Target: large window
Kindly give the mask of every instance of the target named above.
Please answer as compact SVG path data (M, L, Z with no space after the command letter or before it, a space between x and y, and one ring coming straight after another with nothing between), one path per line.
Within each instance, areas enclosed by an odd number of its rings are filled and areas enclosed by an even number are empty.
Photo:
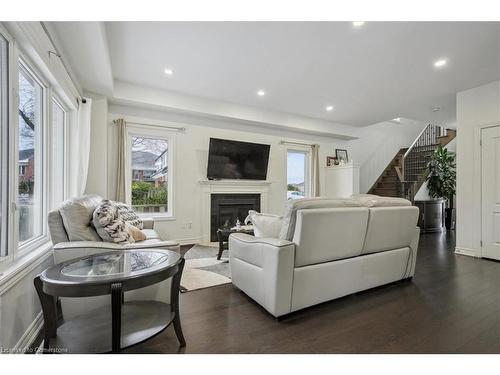
M139 135L130 135L131 149L131 201L135 212L144 213L162 214L166 215L171 213L171 203L169 187L171 186L170 143L168 139L156 137Z
M6 39L0 33L0 177L1 175L0 184L0 257L7 256L7 235L8 213L7 209L8 195L8 169L7 165L8 157L8 107L9 103L8 98L8 44Z
M30 59L32 52L24 54L7 30L0 23L0 201L0 272L6 270L27 254L40 254L49 250L49 239L47 221L48 209L57 205L65 198L66 176L66 128L68 120L74 118L68 111L76 111L76 102L70 94L49 77L43 74L44 70Z
M43 152L42 148L43 124L43 87L33 73L29 72L22 62L19 66L19 110L18 133L18 171L24 174L18 173L18 186L17 205L19 216L18 238L21 246L28 241L35 239L43 234L43 167Z
M287 152L287 200L300 199L309 196L309 156L310 152L303 150L295 150L289 149Z

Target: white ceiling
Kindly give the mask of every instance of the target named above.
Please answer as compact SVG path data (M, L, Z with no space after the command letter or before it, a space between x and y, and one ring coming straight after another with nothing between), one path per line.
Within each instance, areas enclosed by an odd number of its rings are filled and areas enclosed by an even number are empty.
M112 76L116 80L188 95L357 126L365 126L397 117L404 117L427 121L450 123L455 119L455 93L500 78L500 23L470 22L367 22L360 28L356 28L349 22L112 22L105 24ZM448 62L444 68L436 69L432 62L445 57ZM168 77L164 72L165 67L173 68L174 74ZM257 97L256 91L264 88L267 96ZM442 108L438 113L431 112L433 105ZM336 108L331 112L324 111L328 104ZM94 89L81 82L89 91Z

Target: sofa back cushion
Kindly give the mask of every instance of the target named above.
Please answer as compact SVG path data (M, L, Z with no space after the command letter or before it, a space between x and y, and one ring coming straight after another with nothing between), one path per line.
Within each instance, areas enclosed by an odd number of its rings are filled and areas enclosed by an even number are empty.
M365 207L346 207L342 208L334 208L302 209L297 212L297 216L293 241L296 245L295 258L295 267L299 267L341 259L353 257L360 255L362 251L365 238L368 219L369 209Z
M369 215L368 224L365 242L363 248L362 254L374 253L391 249L401 248L409 246L414 237L419 213L419 209L414 206L401 206L397 207L375 207L369 208Z
M64 224L60 213L57 209L49 212L48 217L48 223L49 231L51 238L51 240L54 245L61 242L68 242L69 240L68 236L64 227Z
M70 241L101 241L101 239L94 228L92 226L93 213L95 209L102 201L102 197L95 195L88 195L77 198L74 198L63 202L59 208L59 212L62 218L66 232Z
M361 203L353 199L337 199L319 197L315 198L308 198L288 201L283 218L279 238L285 240L292 241L294 234L296 225L297 211L302 210L326 208L359 207L363 207Z

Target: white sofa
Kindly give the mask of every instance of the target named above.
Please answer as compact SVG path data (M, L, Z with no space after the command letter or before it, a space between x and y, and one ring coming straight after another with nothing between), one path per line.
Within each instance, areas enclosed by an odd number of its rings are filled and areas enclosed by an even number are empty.
M244 234L232 234L229 239L229 253L232 283L261 305L276 318L304 308L347 295L403 279L411 278L414 274L420 229L416 226L419 210L408 201L370 196L363 196L355 199L313 199L291 202L284 219L280 238L260 238Z
M102 241L91 224L93 211L104 199L97 195L88 195L65 201L56 209L49 212L48 219L49 229L54 249L54 260L55 264L81 257L117 250L145 248L158 248L167 249L179 252L180 248L178 241L163 240L154 229L154 219L143 219L146 240L129 244L119 244ZM60 298L65 319L74 317L91 309L106 304L110 304L110 296L99 296L95 297L75 298ZM125 300L156 300L170 303L170 294L171 280L169 279L160 283L136 290L125 292Z

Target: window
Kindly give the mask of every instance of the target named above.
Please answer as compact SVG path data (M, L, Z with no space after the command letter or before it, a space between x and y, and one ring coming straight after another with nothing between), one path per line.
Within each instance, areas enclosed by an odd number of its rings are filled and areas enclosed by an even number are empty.
M131 151L131 200L133 209L139 213L171 215L171 206L171 159L170 140L154 136L132 134L130 137Z
M32 73L21 63L19 67L19 110L18 133L18 158L19 170L23 169L24 173L18 175L18 184L17 205L19 216L18 239L19 237L20 246L43 235L43 181L42 177L43 169L42 137L43 133L43 87Z
M7 239L8 213L7 209L8 195L8 168L7 164L8 160L8 102L8 45L7 40L0 34L0 177L1 175L0 184L0 257L7 256Z
M310 152L303 150L293 150L289 149L287 152L287 200L300 199L309 196L309 156Z
M51 192L51 206L55 207L66 198L66 162L66 132L67 114L60 102L53 98L51 105L51 140L52 144L51 149L52 153L51 158L51 165L52 175L51 179L52 183Z

